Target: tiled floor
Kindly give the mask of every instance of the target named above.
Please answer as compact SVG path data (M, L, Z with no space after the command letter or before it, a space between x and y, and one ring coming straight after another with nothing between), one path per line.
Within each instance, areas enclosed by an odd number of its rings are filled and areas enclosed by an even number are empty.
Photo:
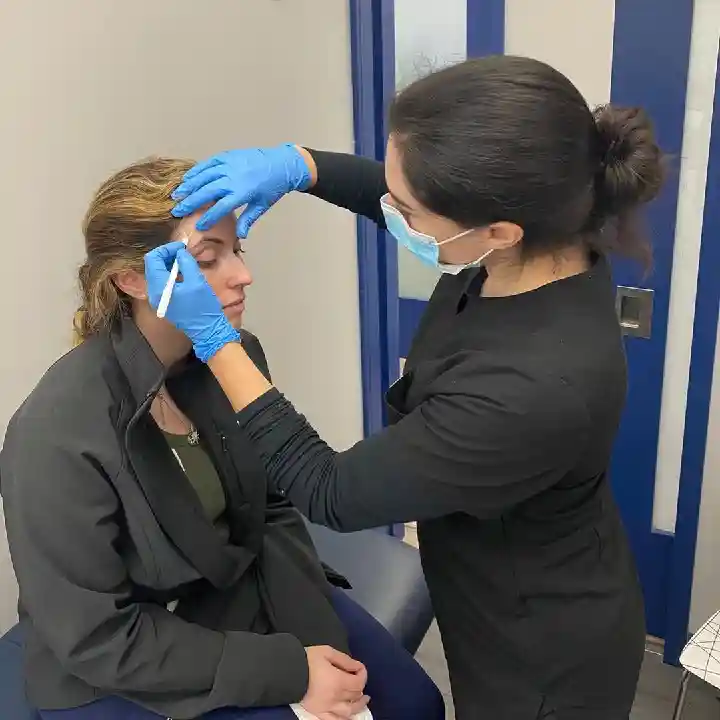
M680 670L662 664L659 656L653 652L648 652L641 676L636 704L631 716L632 720L671 720L680 675ZM444 694L448 708L447 720L454 719L447 669L444 658L438 628L433 625L418 653L417 658ZM716 693L703 683L699 681L691 683L683 720L720 720L720 703Z

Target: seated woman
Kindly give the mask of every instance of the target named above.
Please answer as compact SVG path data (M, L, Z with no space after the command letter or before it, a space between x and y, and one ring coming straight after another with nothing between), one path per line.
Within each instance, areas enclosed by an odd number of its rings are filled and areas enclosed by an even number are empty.
M151 248L183 236L232 324L240 328L250 274L242 259L232 217L203 233L194 230L197 216L173 220L171 193L193 163L169 159L152 159L132 165L109 179L94 196L84 223L87 257L79 272L83 304L74 322L81 343L51 367L11 421L0 457L0 471L9 545L20 588L19 612L26 629L27 694L45 720L96 720L212 717L279 719L296 717L289 705L297 703L324 720L352 717L369 703L377 718L444 718L443 698L418 665L373 619L329 583L300 516L283 498L268 496L264 468L236 423L234 412L210 372L193 357L188 339L149 307L143 271L143 256ZM267 364L258 340L243 330L245 346L260 370L267 375Z

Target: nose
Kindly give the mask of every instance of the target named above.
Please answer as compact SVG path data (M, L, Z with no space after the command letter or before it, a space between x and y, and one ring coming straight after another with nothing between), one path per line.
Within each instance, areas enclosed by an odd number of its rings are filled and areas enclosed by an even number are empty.
M251 273L241 256L237 256L234 262L233 270L230 275L228 285L233 288L244 287L249 286L254 281Z

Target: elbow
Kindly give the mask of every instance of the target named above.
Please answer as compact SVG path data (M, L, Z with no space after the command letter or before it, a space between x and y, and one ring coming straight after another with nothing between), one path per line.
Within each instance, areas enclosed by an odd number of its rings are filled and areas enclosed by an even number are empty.
M321 525L340 533L347 533L362 529L357 522L357 514L347 493L343 492L344 482L334 463L328 462L316 481L312 486L312 490L306 506L308 519L315 524Z
M342 494L329 491L325 493L318 493L312 500L308 508L307 517L312 523L324 526L336 532L345 534L367 529L374 526L365 522L364 513L348 498L343 498ZM338 487L337 483L334 487Z
M293 443L285 443L285 452L276 452L267 467L274 490L286 498L312 522L342 533L354 532L366 527L363 510L358 501L358 485L355 474L345 461L345 454L334 451L318 438L317 434L307 427L303 419L303 427L293 437Z
M340 516L333 512L329 512L326 508L320 508L314 507L309 510L307 517L313 524L320 525L328 528L339 533L350 533L362 528L355 527L347 518Z

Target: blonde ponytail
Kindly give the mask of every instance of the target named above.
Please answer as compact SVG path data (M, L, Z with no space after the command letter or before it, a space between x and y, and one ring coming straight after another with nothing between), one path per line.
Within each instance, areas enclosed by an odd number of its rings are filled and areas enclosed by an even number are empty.
M79 308L75 313L73 319L72 346L75 347L81 344L85 338L84 331L86 320L86 312L83 308Z
M89 207L83 225L87 258L78 271L78 277L81 303L73 319L74 345L111 326L122 316L131 312L131 299L116 287L114 276L128 269L143 273L143 259L146 252L169 240L177 221L171 214L174 203L170 194L182 181L184 173L192 167L192 161L167 158L150 158L134 164L116 173L99 188Z
M121 294L113 280L113 275L119 271L118 262L112 262L94 268L87 263L81 266L78 273L82 304L75 314L73 323L75 339L75 345L104 329L110 327L125 311L129 311L129 298Z

